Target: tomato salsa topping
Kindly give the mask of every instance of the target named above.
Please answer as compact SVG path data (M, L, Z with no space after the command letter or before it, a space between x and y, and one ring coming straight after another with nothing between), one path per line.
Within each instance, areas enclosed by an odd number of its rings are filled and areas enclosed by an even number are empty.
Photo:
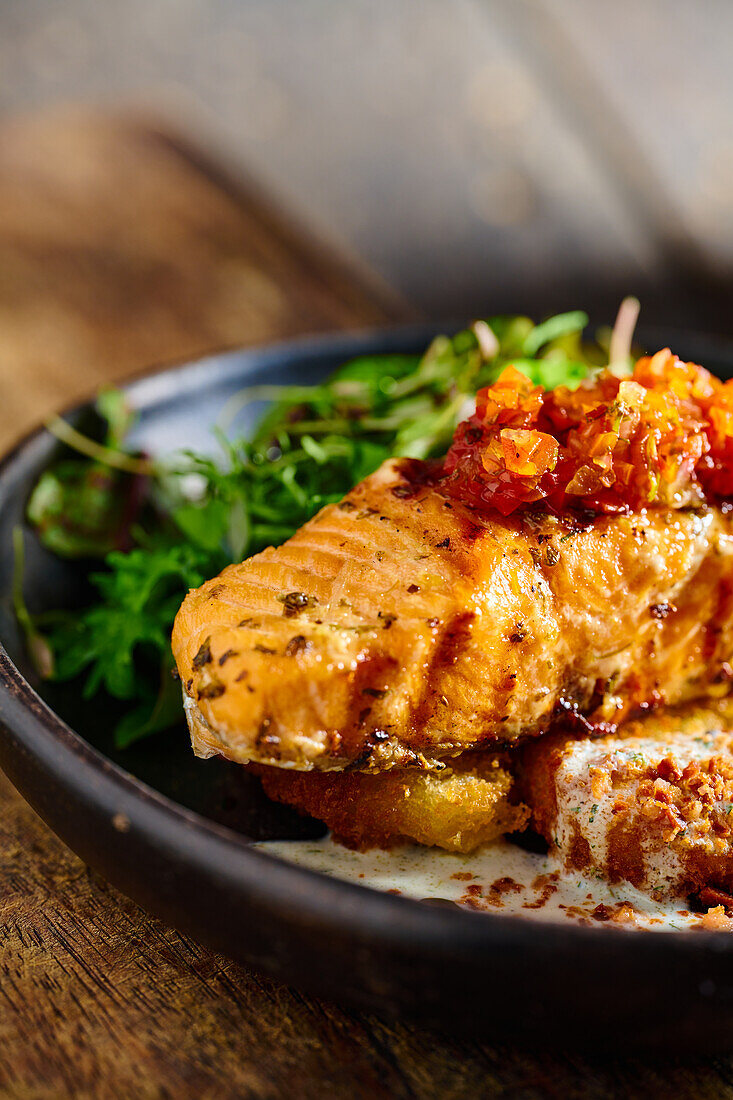
M699 365L683 362L667 349L638 360L631 374L621 378L607 369L572 390L565 386L546 391L512 366L506 367L494 383L478 392L475 414L459 425L443 465L442 486L449 494L482 509L497 510L504 516L539 503L555 513L578 510L606 513L633 511L655 504L678 508L699 505L709 498L733 497L733 381L723 383Z

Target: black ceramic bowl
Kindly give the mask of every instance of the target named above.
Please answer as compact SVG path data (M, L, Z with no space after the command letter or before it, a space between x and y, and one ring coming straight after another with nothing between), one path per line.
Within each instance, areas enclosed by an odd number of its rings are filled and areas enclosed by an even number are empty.
M194 761L184 730L114 755L108 707L79 703L75 690L38 684L23 650L11 612L12 528L21 521L28 492L59 446L43 429L30 435L0 465L0 763L22 794L65 842L124 892L167 921L249 965L280 980L357 1006L487 1035L506 1034L525 1040L553 1040L664 1047L677 1051L733 1047L733 938L724 933L649 933L545 924L436 906L363 888L292 866L251 847L251 838L316 835L319 828L266 801L239 767L220 761ZM208 430L228 397L245 384L317 380L347 358L367 352L421 350L433 332L415 328L396 332L309 340L268 349L229 354L155 373L126 387L140 415L135 442L153 452L211 445ZM84 572L47 554L27 536L26 584L34 611L84 599ZM733 351L700 339L648 333L648 346L670 342L679 354L702 361L724 375L733 372ZM85 421L88 407L70 413L73 422Z

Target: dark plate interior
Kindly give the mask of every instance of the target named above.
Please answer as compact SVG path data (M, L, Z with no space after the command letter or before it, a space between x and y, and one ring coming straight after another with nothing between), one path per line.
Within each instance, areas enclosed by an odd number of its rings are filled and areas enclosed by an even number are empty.
M6 653L0 654L0 762L25 796L72 847L135 899L208 942L276 976L355 1003L468 1027L502 1026L512 1031L585 1036L665 1045L674 1036L698 1048L733 1044L733 943L726 935L621 933L602 929L559 928L435 907L383 895L300 870L249 849L247 838L319 836L323 827L269 802L243 770L218 759L203 763L192 757L184 727L116 754L111 737L113 702L81 703L76 686L39 684L23 650L11 609L12 529L22 518L25 499L38 474L59 449L43 430L24 441L0 467L0 634ZM157 373L130 384L128 390L140 414L134 443L159 454L184 446L211 450L210 428L228 398L245 384L316 381L349 357L368 351L414 351L423 348L435 329L412 329L388 333L317 339L251 352L233 353ZM32 611L77 604L85 598L85 569L54 558L26 535L26 590ZM679 354L701 361L724 376L733 370L733 349L690 335L647 333L648 346L670 343ZM70 414L82 426L92 414L85 407ZM594 1001L592 1021L585 1010L590 995Z

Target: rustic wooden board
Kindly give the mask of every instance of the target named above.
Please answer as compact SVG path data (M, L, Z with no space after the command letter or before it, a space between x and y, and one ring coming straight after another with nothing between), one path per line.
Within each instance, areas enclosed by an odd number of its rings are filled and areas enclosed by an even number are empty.
M12 1097L314 1097L581 1097L674 1095L693 1098L733 1096L733 1063L630 1062L497 1048L490 1042L464 1042L343 1010L266 981L157 922L84 868L0 776L0 1095ZM6 444L47 411L146 364L190 356L208 349L318 329L379 323L407 316L410 311L375 282L317 247L248 188L235 186L181 142L138 120L65 115L6 127L0 131L0 374L3 384L0 442Z

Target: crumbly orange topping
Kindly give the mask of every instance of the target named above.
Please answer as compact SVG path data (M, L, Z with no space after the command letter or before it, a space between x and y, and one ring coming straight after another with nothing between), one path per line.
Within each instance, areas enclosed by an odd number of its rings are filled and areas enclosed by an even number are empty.
M697 839L707 837L713 848L728 848L733 831L733 757L720 754L682 764L673 752L654 763L648 763L641 753L639 762L611 753L600 765L589 768L591 795L599 800L615 791L619 793L613 808L614 816L635 816L646 821L649 828L654 828L665 843L681 838L691 829Z
M504 515L540 502L557 513L578 508L595 512L619 512L639 509L654 504L684 508L707 499L733 496L733 381L721 382L701 366L684 362L665 349L652 356L639 359L630 377L620 378L606 370L574 391L562 386L548 392L509 365L494 384L478 392L476 413L458 426L442 470L445 490L477 507L495 509Z

